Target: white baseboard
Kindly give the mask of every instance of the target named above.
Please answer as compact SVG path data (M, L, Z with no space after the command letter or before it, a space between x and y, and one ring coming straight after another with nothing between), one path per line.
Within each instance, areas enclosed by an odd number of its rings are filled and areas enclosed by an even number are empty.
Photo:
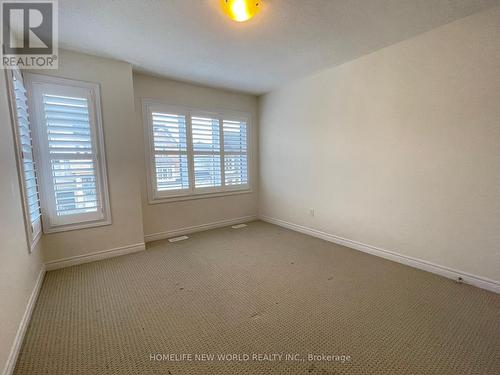
M17 331L13 345L3 372L4 375L11 375L14 371L17 360L21 347L26 331L30 321L33 310L41 288L45 273L45 268L42 264L42 266L36 280L35 285L31 294L29 298L27 306Z
M355 241L307 227L264 215L262 215L258 218L263 221L278 225L292 230L319 238L357 250L403 264L452 279L456 280L461 277L463 282L474 286L500 294L500 282L486 278L470 274L462 271L439 265L423 260L415 258Z
M137 244L129 245L112 249L105 250L78 256L71 257L52 261L46 263L45 266L47 271L54 270L71 266L95 261L119 256L127 254L145 250L145 243L139 243Z
M168 231L145 235L145 242L150 242L169 238L188 234L222 227L252 221L258 219L257 215L252 215L236 218L223 220L194 226L186 227Z

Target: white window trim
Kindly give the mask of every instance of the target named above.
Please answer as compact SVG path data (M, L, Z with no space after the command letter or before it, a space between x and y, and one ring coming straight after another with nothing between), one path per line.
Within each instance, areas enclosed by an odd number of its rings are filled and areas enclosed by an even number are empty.
M31 230L32 226L28 202L28 198L26 194L26 189L24 175L24 166L22 154L22 147L20 143L19 130L19 126L17 117L17 113L14 90L13 79L10 71L6 69L5 73L7 88L9 99L9 103L15 150L18 175L20 191L22 201L24 222L29 254L33 251L41 238L42 234L42 230L41 217L37 222L36 226ZM32 132L32 124L30 118L30 129Z
M102 116L100 92L99 84L95 83L44 75L40 74L28 73L25 77L26 86L28 90L28 99L30 111L30 115L36 125L39 121L39 107L37 110L33 97L33 87L37 84L51 84L69 86L88 89L91 91L91 105L89 105L89 111L93 112L95 127L95 149L97 164L96 176L98 180L102 210L102 218L95 220L86 220L83 213L81 222L65 224L51 224L49 212L53 209L48 202L50 202L50 187L52 183L50 180L50 172L42 162L39 169L41 177L40 191L41 197L43 233L53 233L110 225L112 224L107 173L107 166L105 152L104 133L102 123ZM38 126L34 126L34 136L37 140L34 142L36 159L43 161L45 151L39 146L45 142Z
M247 112L242 112L220 109L205 109L197 107L192 107L180 105L174 105L157 100L144 98L142 100L143 122L144 131L148 202L150 205L181 201L211 198L252 193L253 189L253 127L251 114ZM191 132L191 123L190 119L191 115L217 117L220 121L220 132L223 133L223 126L222 119L227 120L246 121L247 139L248 183L242 186L241 185L227 186L216 189L212 188L194 189L194 174L189 172L189 179L190 189L186 191L181 191L170 193L164 196L158 195L156 189L154 161L154 150L152 132L152 123L150 113L155 109L159 111L169 111L173 113L185 116L186 120L187 146L188 164L193 162ZM223 137L221 137L221 179L224 179L224 156ZM190 164L189 170L193 171L193 166Z

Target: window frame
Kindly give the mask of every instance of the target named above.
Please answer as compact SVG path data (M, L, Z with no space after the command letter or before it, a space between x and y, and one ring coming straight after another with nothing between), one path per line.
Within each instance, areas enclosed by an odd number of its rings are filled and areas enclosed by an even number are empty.
M28 92L24 78L19 68L5 69L6 83L14 142L15 153L18 175L19 185L22 203L24 223L29 254L32 253L42 236L42 212L38 219L32 224L29 208L28 195L25 180L25 174L23 153L20 138L19 122L17 114L17 106L13 79L13 75L18 74L26 90L26 96L29 119L28 125L30 129L32 146L31 145L34 168L34 174L38 174L35 147L35 142L31 116L29 112ZM39 176L36 177L37 182L36 185L39 197L39 206L41 212L41 191Z
M251 193L253 189L253 174L252 117L250 113L219 109L205 109L197 107L171 104L153 99L142 99L142 105L145 147L147 193L149 205L173 202L218 197ZM152 117L152 112L169 112L173 114L185 116L186 126L189 189L175 190L169 192L158 192L156 188L155 157ZM217 118L219 122L220 141L221 187L211 187L195 188L194 181L194 156L191 126L191 117L204 117ZM241 121L246 123L247 151L247 176L248 180L246 185L233 185L225 186L224 175L224 151L223 120L230 121Z
M102 117L100 90L99 84L95 83L63 78L35 73L27 73L26 78L26 83L30 113L33 123L38 124L34 130L36 140L34 144L36 157L40 160L39 171L41 181L40 185L43 231L45 233L53 233L108 225L112 224L108 182L108 178ZM100 201L100 213L88 213L68 215L68 218L60 218L54 222L57 217L54 204L52 174L50 163L51 159L47 145L47 138L44 132L46 127L42 120L43 112L39 99L35 100L34 96L37 91L37 85L67 86L63 90L79 91L84 89L89 93L88 100L89 121L93 154L88 157L95 160L96 187Z

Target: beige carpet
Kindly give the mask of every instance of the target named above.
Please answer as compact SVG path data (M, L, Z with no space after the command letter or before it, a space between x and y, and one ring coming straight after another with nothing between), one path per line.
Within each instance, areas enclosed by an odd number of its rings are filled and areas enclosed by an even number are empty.
M268 374L453 374L500 374L500 295L488 292L317 239L261 222L253 222L246 228L237 230L226 228L194 234L189 240L172 244L165 241L152 242L145 252L49 272L46 276L16 368L16 374ZM309 362L308 354L331 355ZM240 354L238 358L216 359L221 354ZM202 361L201 354L215 355L215 359Z

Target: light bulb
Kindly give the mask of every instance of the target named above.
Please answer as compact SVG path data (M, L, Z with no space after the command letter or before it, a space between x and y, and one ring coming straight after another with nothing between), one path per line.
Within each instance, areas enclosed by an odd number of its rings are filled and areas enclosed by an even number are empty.
M252 18L260 9L261 4L261 0L221 0L221 5L222 9L227 16L233 20L239 22L243 22L248 20Z

